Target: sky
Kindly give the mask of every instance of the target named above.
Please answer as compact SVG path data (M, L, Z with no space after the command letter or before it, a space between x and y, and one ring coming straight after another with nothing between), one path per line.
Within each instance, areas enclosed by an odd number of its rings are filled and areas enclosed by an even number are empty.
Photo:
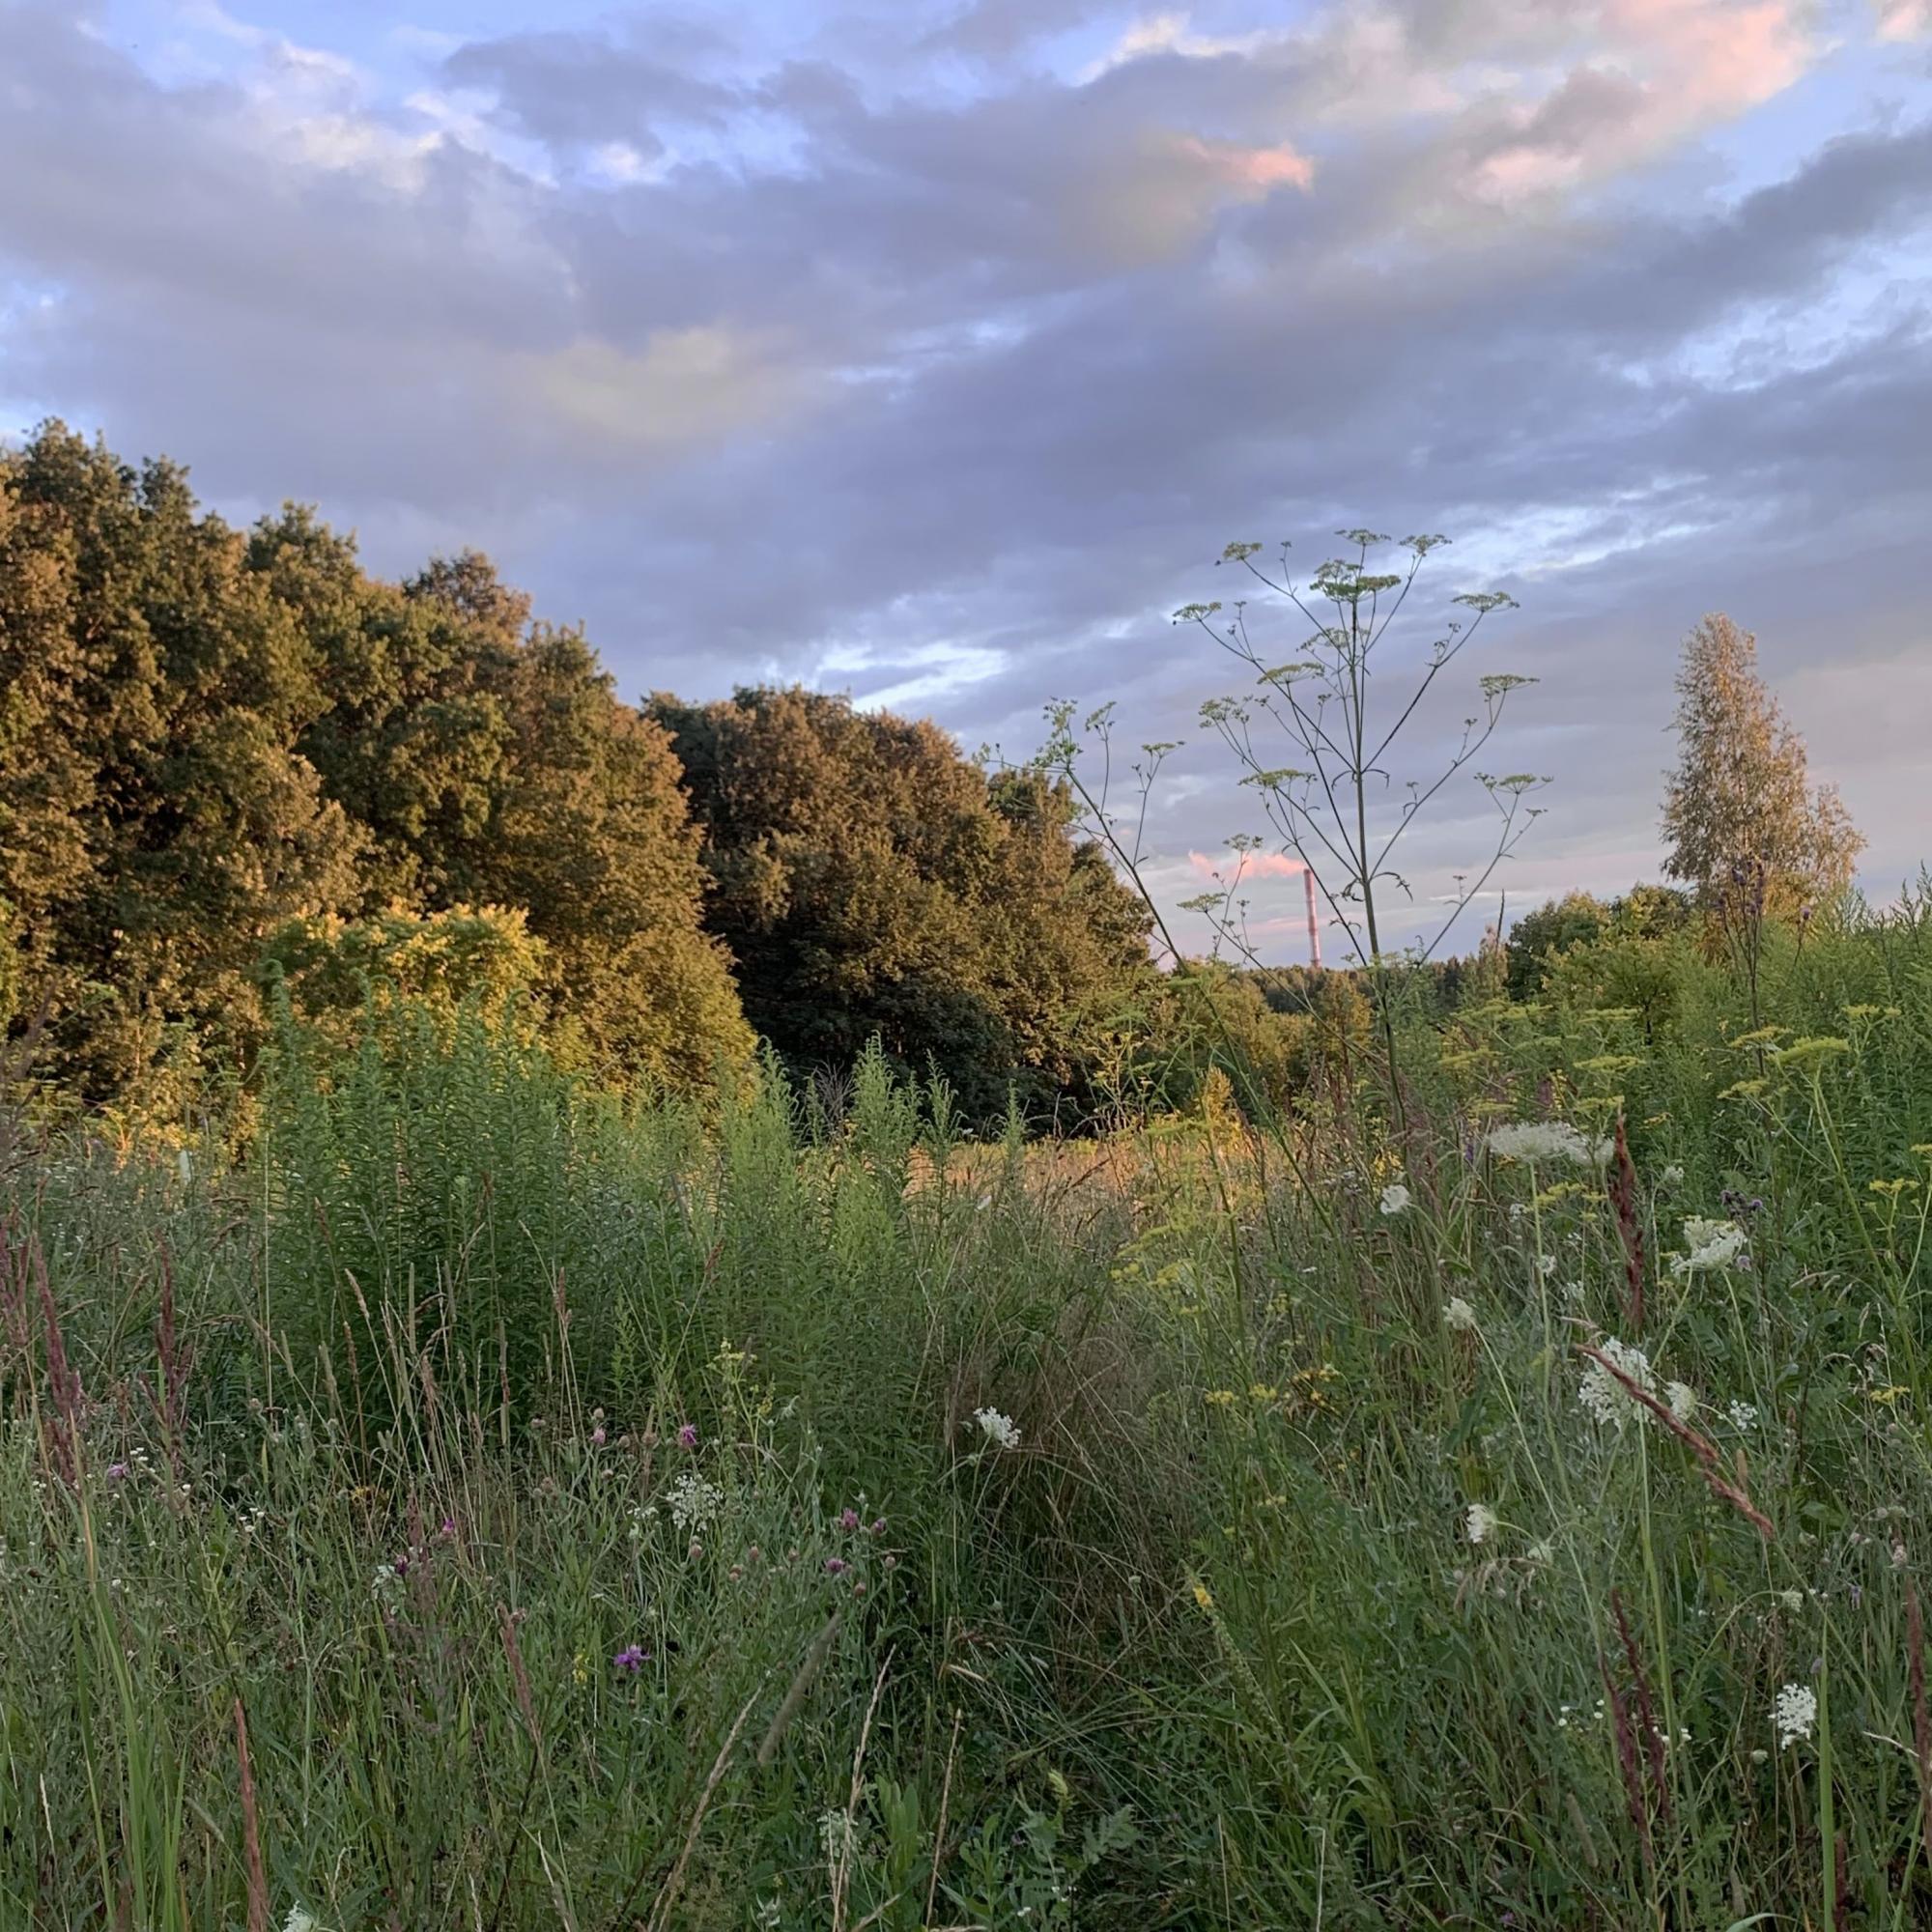
M1610 893L1656 873L1679 640L1710 610L1757 633L1764 670L1869 839L1861 880L1883 900L1931 854L1932 0L1258 0L1163 8L1081 0L758 0L615 6L551 0L0 0L0 435L57 414L122 452L185 461L204 500L238 521L309 500L391 576L467 545L486 550L550 618L582 622L628 696L792 680L941 721L967 747L1031 753L1050 699L1116 705L1117 786L1138 742L1176 741L1147 803L1148 879L1172 907L1263 824L1199 706L1249 681L1176 607L1230 594L1229 540L1281 541L1304 580L1349 527L1447 534L1379 657L1377 702L1397 708L1459 591L1505 589L1520 608L1489 618L1391 753L1384 814L1449 754L1484 673L1523 674L1484 766L1548 777L1537 821L1455 935L1573 887ZM1406 836L1396 936L1433 936L1455 887L1493 847L1490 799L1464 772ZM1299 883L1277 865L1252 878L1250 926L1267 957L1304 957ZM1265 656L1297 657L1306 624L1259 587L1246 614Z

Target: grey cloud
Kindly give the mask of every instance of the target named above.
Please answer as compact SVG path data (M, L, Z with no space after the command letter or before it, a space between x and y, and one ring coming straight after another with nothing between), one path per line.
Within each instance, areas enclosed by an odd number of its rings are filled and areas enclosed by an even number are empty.
M1122 696L1127 736L1191 737L1155 821L1165 850L1211 849L1242 813L1191 720L1228 674L1164 613L1225 587L1210 560L1231 535L1293 535L1311 563L1339 523L1447 529L1465 542L1435 563L1444 596L1521 536L1520 612L1484 659L1536 670L1507 761L1563 772L1541 850L1607 867L1648 844L1676 639L1712 605L1761 630L1772 668L1804 672L1807 701L1855 713L1860 666L1913 646L1924 568L1901 536L1932 504L1920 425L1932 415L1922 286L1820 341L1809 311L1889 250L1925 245L1932 210L1932 124L1848 131L1734 208L1667 213L1638 198L1520 221L1435 226L1429 183L1475 124L1357 131L1315 124L1326 54L1306 44L1130 62L1077 89L1034 73L951 100L877 94L822 58L726 82L709 56L624 39L509 36L451 55L449 78L492 94L506 127L551 144L639 137L688 72L696 111L727 111L711 87L789 127L800 146L785 167L681 164L664 182L607 191L536 182L453 139L416 154L407 117L369 110L352 131L381 158L300 164L263 141L237 92L168 93L44 7L0 10L0 53L23 93L0 126L0 173L35 189L0 202L0 258L63 291L62 303L4 337L12 387L103 427L126 449L169 448L224 502L316 496L385 569L408 568L427 542L481 541L558 616L584 618L628 687L718 692L735 677L812 673L874 692L964 665L980 674L933 700L963 738L1030 748L1047 696ZM1296 143L1307 133L1318 162L1313 188L1240 193L1173 136ZM1910 763L1890 740L1853 774L1852 804L1873 820L1876 877L1915 857ZM718 414L672 438L648 433L684 369L702 369L720 329ZM1873 627L1854 642L1821 582L1852 573ZM1424 870L1465 858L1473 816L1417 844ZM1546 101L1548 139L1612 100ZM1711 337L1747 328L1754 366L1722 370ZM1821 754L1846 755L1842 726L1802 717ZM612 89L573 91L606 63ZM1460 711L1424 721L1435 747Z
M461 88L483 90L494 96L496 116L512 130L554 147L588 146L622 140L649 154L662 152L661 127L669 122L716 126L744 103L738 88L694 71L695 62L731 51L728 39L701 23L653 15L638 25L621 43L591 30L554 30L523 33L464 44L442 61L443 76Z

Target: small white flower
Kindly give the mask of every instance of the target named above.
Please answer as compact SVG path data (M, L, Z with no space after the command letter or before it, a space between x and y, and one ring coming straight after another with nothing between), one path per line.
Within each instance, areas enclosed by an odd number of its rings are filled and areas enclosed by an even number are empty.
M1477 1316L1471 1304L1462 1296L1452 1296L1444 1305L1443 1318L1447 1327L1462 1332L1476 1332L1478 1325Z
M1807 1687L1797 1683L1787 1683L1776 1694L1770 1718L1776 1731L1779 1747L1785 1748L1796 1743L1808 1742L1813 1734L1818 1713L1818 1704L1815 1692Z
M1494 1535L1499 1525L1499 1520L1492 1509L1481 1503L1471 1503L1467 1508L1465 1516L1465 1532L1470 1545L1481 1545Z
M1668 1187L1681 1186L1686 1179L1685 1170L1681 1164L1671 1163L1663 1168L1660 1177L1662 1185Z
M1403 1183L1397 1182L1386 1185L1379 1196L1379 1210L1384 1217L1391 1217L1406 1211L1411 1205L1412 1197L1408 1188Z
M834 1809L824 1812L819 1819L819 1833L828 1862L835 1865L849 1858L854 1844L855 1833L852 1819L844 1812Z
M1678 1421L1688 1424L1695 1417L1699 1406L1696 1392L1683 1381L1669 1381L1665 1388L1665 1400L1672 1414Z
M1536 1264L1540 1275L1547 1279L1554 1273L1559 1264L1556 1256L1549 1254L1540 1254L1536 1259Z
M669 1514L677 1532L686 1534L708 1527L724 1502L724 1492L694 1470L686 1469L676 1478L670 1487L667 1500Z
M1780 1592L1780 1600L1786 1611L1795 1613L1803 1609L1804 1598L1802 1592L1794 1588Z
M319 1922L314 1916L299 1906L291 1907L283 1927L283 1932L320 1932Z
M1625 1387L1599 1363L1591 1362L1583 1374L1578 1391L1579 1400L1594 1421L1621 1428L1634 1412L1648 1421L1650 1413L1631 1396ZM1648 1357L1642 1350L1609 1336L1602 1344L1602 1352L1642 1390L1654 1393L1654 1381Z
M1021 1433L1009 1417L991 1407L985 1407L975 1411L975 1419L988 1440L1001 1450L1015 1450L1020 1446Z
M1553 1559L1553 1542L1546 1537L1531 1544L1525 1553L1528 1560L1535 1563L1548 1563Z
M1728 1405L1727 1416L1732 1426L1741 1431L1748 1431L1755 1427L1758 1417L1758 1409L1752 1405L1739 1401L1733 1401Z
M1737 1264L1746 1248L1747 1237L1744 1230L1733 1221L1689 1217L1684 1223L1684 1236L1689 1252L1672 1257L1672 1275L1679 1277Z

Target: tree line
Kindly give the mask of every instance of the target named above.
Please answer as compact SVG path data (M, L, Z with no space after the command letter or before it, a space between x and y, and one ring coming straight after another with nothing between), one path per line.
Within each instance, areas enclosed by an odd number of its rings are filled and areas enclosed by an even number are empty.
M1109 1015L1143 993L1151 971L1143 910L1074 826L1065 793L1041 773L983 770L939 730L802 690L742 690L720 703L625 702L581 630L549 624L474 552L437 561L399 584L364 571L352 540L294 504L242 531L198 505L183 469L163 460L132 467L56 422L0 459L0 1015L15 1034L40 1021L37 1064L59 1089L91 1105L174 1111L252 1064L276 984L316 1020L355 1003L376 980L444 998L515 995L576 1060L605 1079L692 1089L768 1041L801 1076L846 1065L872 1037L909 1068L942 1072L975 1113L1080 1094L1094 1076Z
M36 1066L49 1090L108 1112L174 1119L248 1081L280 996L300 1024L351 1039L367 1002L385 990L450 1009L469 1000L536 1028L557 1055L608 1084L695 1091L766 1044L799 1080L839 1075L874 1038L900 1067L945 1078L967 1115L1087 1122L1110 1107L1188 1104L1217 1065L1250 1112L1283 1104L1307 1082L1318 1047L1346 1065L1369 1020L1355 977L1195 961L1155 969L1148 908L1117 870L1065 770L969 760L943 730L801 689L741 689L721 702L624 701L581 630L543 622L481 554L468 551L393 583L364 570L353 541L294 503L240 531L197 503L183 469L162 459L135 467L53 421L0 458L0 1032L34 1036ZM1861 842L1833 791L1809 787L1803 744L1757 675L1753 639L1714 616L1690 634L1678 682L1681 760L1663 801L1669 887L1640 887L1607 904L1574 893L1522 918L1502 949L1427 966L1433 1002L1490 984L1486 956L1517 998L1563 985L1562 957L1615 947L1632 1005L1657 980L1656 944L1693 927L1733 944L1766 920L1800 921L1845 890Z

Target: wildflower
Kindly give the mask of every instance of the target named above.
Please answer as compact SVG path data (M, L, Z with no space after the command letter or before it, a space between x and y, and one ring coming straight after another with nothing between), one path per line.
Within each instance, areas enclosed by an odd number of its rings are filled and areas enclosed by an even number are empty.
M1527 1163L1568 1161L1579 1166L1599 1165L1608 1158L1614 1144L1608 1139L1591 1140L1571 1123L1563 1122L1525 1122L1509 1123L1492 1129L1485 1139L1490 1151L1499 1158Z
M883 1534L887 1527L887 1520L882 1516L873 1520L869 1527L869 1533L875 1536Z
M1800 1611L1804 1606L1802 1591L1792 1588L1780 1592L1780 1601L1786 1610L1793 1613Z
M124 1461L118 1461L108 1464L105 1472L108 1479L117 1482L126 1478L128 1473L128 1464Z
M1532 1543L1524 1553L1530 1562L1541 1564L1549 1562L1553 1557L1553 1544L1550 1539L1545 1538Z
M1211 1611L1214 1606L1214 1600L1210 1592L1204 1582L1194 1579L1191 1586L1193 1598L1199 1608L1206 1612Z
M281 1932L320 1932L319 1922L314 1916L298 1905L291 1908Z
M1459 1332L1476 1332L1478 1325L1477 1316L1471 1304L1462 1296L1452 1296L1444 1305L1443 1318L1446 1325Z
M1662 1169L1660 1177L1661 1184L1665 1187L1678 1187L1683 1185L1686 1178L1685 1168L1680 1164L1670 1163Z
M1545 1278L1553 1274L1559 1264L1558 1258L1551 1254L1541 1254L1535 1259L1539 1274Z
M854 1834L853 1822L846 1813L837 1810L828 1810L819 1819L819 1833L828 1862L837 1865L851 1854Z
M843 1574L849 1566L843 1558L834 1556L826 1559L825 1566L826 1573L835 1577Z
M455 1537L457 1528L454 1519L445 1517L440 1523L439 1533L443 1540L450 1540Z
M1465 1514L1465 1533L1472 1546L1479 1546L1493 1536L1499 1526L1499 1520L1492 1509L1481 1503L1470 1503Z
M624 1647L613 1655L612 1663L617 1670L634 1675L640 1671L649 1655L648 1651L634 1642Z
M573 1657L571 1670L573 1682L580 1688L587 1684L589 1676L589 1662L587 1654L582 1650L578 1650Z
M1680 1422L1689 1423L1695 1417L1699 1405L1695 1391L1682 1381L1669 1381L1665 1387L1665 1399L1672 1415Z
M1397 1182L1388 1184L1382 1191L1378 1203L1380 1213L1386 1217L1392 1217L1406 1211L1411 1205L1412 1197L1408 1188L1404 1184Z
M1816 1694L1807 1686L1788 1682L1776 1694L1770 1718L1777 1733L1777 1740L1780 1749L1811 1739L1819 1711Z
M607 1433L603 1425L599 1424L593 1428L588 1439L591 1446L596 1447L603 1447L607 1441Z
M1620 1429L1634 1412L1648 1418L1648 1413L1602 1365L1593 1361L1583 1373L1578 1392L1579 1401L1595 1422L1610 1424ZM1603 1343L1603 1353L1646 1393L1655 1388L1649 1358L1641 1350L1610 1336Z
M842 1511L839 1520L839 1526L846 1531L856 1531L860 1525L860 1520L855 1510L848 1507Z
M984 1407L975 1411L975 1419L988 1441L1001 1450L1010 1451L1019 1449L1022 1434L1009 1417L992 1407Z
M698 1432L695 1424L687 1422L677 1431L677 1440L680 1446L688 1450L696 1450L699 1440Z
M724 1502L724 1492L694 1470L684 1470L671 1484L667 1500L672 1521L678 1532L688 1534L708 1526Z
M1747 1239L1745 1230L1732 1221L1690 1217L1684 1222L1684 1234L1689 1252L1672 1258L1671 1272L1678 1277L1735 1264L1746 1247Z
M1727 1406L1727 1417L1733 1427L1741 1431L1748 1431L1755 1427L1758 1417L1758 1411L1755 1406L1740 1401L1733 1400Z

